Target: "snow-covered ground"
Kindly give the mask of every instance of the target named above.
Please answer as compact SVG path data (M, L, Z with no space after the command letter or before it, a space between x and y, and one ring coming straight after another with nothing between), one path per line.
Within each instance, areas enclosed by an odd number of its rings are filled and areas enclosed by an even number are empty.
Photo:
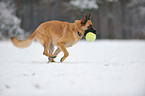
M63 53L60 53L56 59L57 63L47 63L47 57L43 56L43 47L37 42L33 42L29 48L23 49L19 49L13 46L10 41L6 41L0 42L0 96L145 96L145 41L131 40L97 40L99 41L91 42L81 41L72 47L68 49L70 55L63 63L59 63L60 58L62 57Z

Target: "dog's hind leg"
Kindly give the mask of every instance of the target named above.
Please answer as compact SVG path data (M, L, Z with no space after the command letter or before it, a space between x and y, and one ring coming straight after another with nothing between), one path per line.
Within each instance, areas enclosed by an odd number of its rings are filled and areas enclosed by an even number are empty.
M53 58L57 57L56 56L51 54L52 53L48 53L49 46L50 48L51 46L50 47L51 41L51 37L49 33L45 30L42 28L38 28L40 29L37 29L36 39L44 46L44 50L43 55ZM46 33L47 33L47 34L46 35Z
M54 45L51 43L49 47L49 54L51 54L52 56L54 49ZM49 57L48 60L49 58L49 62L56 62L52 59L54 58ZM55 54L55 56L56 56L56 55Z
M45 55L52 58L56 58L56 56L54 55L52 55L48 53L48 49L50 45L50 40L48 40L44 42L44 50L43 55Z
M54 53L53 55L57 56L61 51L59 47L58 47Z

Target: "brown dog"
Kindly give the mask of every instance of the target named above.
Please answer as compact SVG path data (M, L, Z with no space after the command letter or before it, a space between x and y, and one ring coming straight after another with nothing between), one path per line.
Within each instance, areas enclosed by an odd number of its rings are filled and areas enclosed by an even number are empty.
M31 45L32 41L35 39L36 39L44 46L44 50L43 54L49 57L49 61L52 62L54 62L53 58L57 58L55 57L61 52L59 51L63 51L64 55L61 59L60 62L63 62L69 54L67 50L66 51L66 47L70 47L77 43L84 35L85 31L86 30L90 27L88 26L92 26L92 23L90 19L90 13L88 16L85 14L82 20L75 20L75 22L73 23L64 22L60 21L50 21L40 24L38 27L27 40L25 40L21 41L13 37L12 36L11 40L15 46L21 48L25 48ZM55 46L57 46L58 47L54 53L53 55L54 47ZM49 54L48 52L49 49Z

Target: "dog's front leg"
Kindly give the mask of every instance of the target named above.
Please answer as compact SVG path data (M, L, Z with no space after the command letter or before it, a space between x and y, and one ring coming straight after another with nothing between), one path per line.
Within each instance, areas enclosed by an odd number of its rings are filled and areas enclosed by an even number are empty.
M59 47L58 47L54 53L53 55L57 56L61 51Z
M62 62L67 58L69 54L64 45L64 43L60 42L58 43L57 44L57 45L62 52L63 50L64 55L61 59L60 62Z

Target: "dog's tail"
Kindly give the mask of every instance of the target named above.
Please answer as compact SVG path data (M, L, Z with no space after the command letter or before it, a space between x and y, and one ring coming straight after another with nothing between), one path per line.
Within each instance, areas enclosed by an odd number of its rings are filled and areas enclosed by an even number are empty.
M24 40L18 40L17 38L13 37L12 36L11 40L14 45L15 46L19 48L25 48L31 45L32 42L35 38L36 31L34 31L30 37L28 39Z

